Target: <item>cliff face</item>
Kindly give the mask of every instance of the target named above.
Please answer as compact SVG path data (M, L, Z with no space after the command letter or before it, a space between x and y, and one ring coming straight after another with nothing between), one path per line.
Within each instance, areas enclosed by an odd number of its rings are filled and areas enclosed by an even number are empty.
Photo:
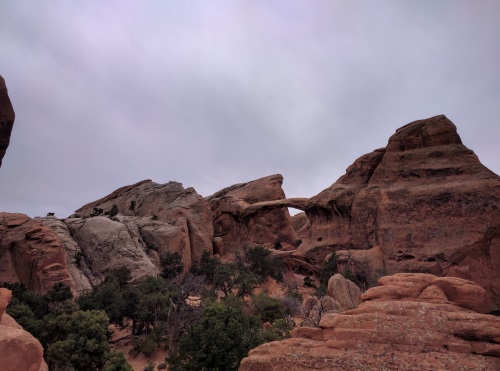
M0 75L0 166L1 168L2 161L10 142L10 138L15 118L15 114L11 102L9 98L7 89L4 78Z
M74 290L75 284L67 269L67 254L64 247L53 230L38 220L34 220L23 214L0 213L0 282L23 282L31 290L37 293L44 293L52 288L55 283L62 282Z
M299 247L297 254L319 262L330 252L335 251L345 261L350 260L359 270L372 272L382 268L390 272L421 272L439 275L460 277L471 280L487 289L494 309L500 307L500 187L500 178L481 164L475 154L463 145L454 125L444 116L437 116L432 118L413 122L399 129L389 140L387 147L360 157L347 170L345 175L327 189L308 200L305 210L310 222L311 239Z

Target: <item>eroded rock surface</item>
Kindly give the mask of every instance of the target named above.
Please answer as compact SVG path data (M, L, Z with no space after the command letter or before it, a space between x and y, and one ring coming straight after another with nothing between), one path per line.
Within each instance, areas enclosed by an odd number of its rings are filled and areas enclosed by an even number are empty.
M31 290L40 294L50 290L55 283L62 282L74 291L75 285L72 277L67 270L67 253L57 236L50 227L44 225L41 221L30 218L24 214L0 213L0 282L23 282Z
M306 199L292 199L286 200L285 194L282 188L283 177L279 175L273 175L248 182L231 186L220 191L208 198L213 215L214 236L222 239L225 253L230 254L241 252L242 246L246 243L264 245L271 247L278 243L285 249L293 249L298 237L292 227L287 206L304 207Z
M11 317L4 312L10 302L12 294L10 290L0 288L0 371L18 371L22 370L31 371L47 371L48 367L43 358L43 349L39 341L26 331Z
M338 314L327 314L321 319L320 328L294 331L295 338L264 344L250 351L249 356L242 361L240 370L355 370L387 369L392 370L452 369L473 370L495 370L500 368L500 318L470 310L470 293L474 292L475 299L483 303L488 299L486 291L474 283L454 278L440 278L426 274L401 274L382 278L378 286L367 291L362 297L362 303L358 308Z
M158 268L147 255L144 243L141 238L137 226L129 223L124 223L112 220L106 217L97 216L86 219L68 219L67 224L73 238L77 243L83 254L85 263L92 273L93 277L100 282L112 271L118 268L126 267L130 270L133 281L147 276L154 276L159 273Z
M7 89L4 78L0 75L0 166L1 168L3 158L9 145L10 141L11 134L14 123L15 117L15 113L13 107L9 98Z
M126 216L147 217L152 219L180 225L184 223L182 219L187 221L191 258L198 261L205 250L212 252L213 227L211 210L206 200L202 197L192 188L184 189L181 183L171 182L164 184L159 184L146 180L130 186L122 187L103 198L85 205L75 212L79 217L87 217L94 213L94 208L101 209L105 212L110 212L115 204L118 213ZM183 241L183 236L177 236L178 241ZM185 231L180 228L179 231L182 235ZM179 246L180 250L186 246Z
M444 116L437 116L432 118L413 122L399 129L389 140L387 147L362 156L354 162L337 182L308 201L305 210L311 225L311 239L302 243L296 253L318 263L333 251L338 251L343 259L357 262L360 270L372 273L383 268L390 272L419 272L435 274L441 276L453 276L472 280L487 290L491 301L491 310L500 308L500 197L500 177L483 166L473 152L463 145L454 124Z

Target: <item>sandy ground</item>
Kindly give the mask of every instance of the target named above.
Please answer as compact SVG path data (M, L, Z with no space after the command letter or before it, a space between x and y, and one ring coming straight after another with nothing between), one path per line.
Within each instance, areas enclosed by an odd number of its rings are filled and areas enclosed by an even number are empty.
M130 326L123 329L111 324L110 330L114 332L110 340L110 343L112 351L122 351L130 365L133 367L134 371L143 371L150 361L154 362L156 366L163 363L168 353L166 350L158 349L151 357L147 357L141 354L135 357L129 356L129 352L132 347L130 343L132 339Z

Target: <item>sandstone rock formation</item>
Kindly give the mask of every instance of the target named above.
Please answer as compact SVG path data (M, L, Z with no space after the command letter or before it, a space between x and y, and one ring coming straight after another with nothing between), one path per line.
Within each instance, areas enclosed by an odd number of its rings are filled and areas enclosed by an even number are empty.
M347 310L356 308L359 304L361 300L361 292L359 288L353 282L349 280L344 278L341 274L336 274L330 278L328 282L327 294L333 299L339 303L343 310Z
M304 211L295 215L291 216L292 227L296 233L297 237L302 241L311 239L310 230L310 223L308 218Z
M31 290L37 293L43 293L47 291L57 282L62 282L74 290L75 284L67 269L67 256L66 251L52 229L45 225L40 221L32 219L23 214L0 213L0 282L23 282Z
M51 228L59 240L66 251L67 255L67 259L66 263L67 269L73 279L75 285L75 289L77 293L91 290L94 285L100 282L95 276L92 271L87 265L85 258L85 256L80 247L72 237L66 224L61 220L53 216L38 219Z
M471 311L471 292L481 304L488 300L485 290L471 282L455 278L440 278L426 274L399 274L381 279L378 287L368 290L362 297L362 303L358 308L339 314L328 314L323 317L317 329L303 328L294 332L295 338L264 344L250 351L249 356L242 361L240 370L303 370L307 369L326 370L359 370L382 369L394 370L451 369L474 370L495 370L500 368L500 318Z
M92 273L92 277L99 283L112 271L118 268L127 267L130 271L133 280L152 275L156 275L159 273L158 269L147 255L137 227L131 224L126 224L112 220L106 217L96 216L96 217L85 219L67 219L68 228L73 238L77 243L83 254L83 260Z
M10 138L15 118L15 114L11 102L9 98L7 89L4 78L0 75L0 166L1 168L2 161L10 142Z
M413 122L399 129L389 140L387 147L362 156L349 167L344 175L330 187L308 200L305 211L311 224L311 238L301 244L296 254L318 263L329 253L337 251L344 261L349 260L356 262L359 270L371 273L381 267L390 272L416 272L431 273L440 276L453 276L472 280L486 289L490 297L492 310L500 308L500 196L500 178L481 164L475 154L463 145L454 125L444 116L437 116L432 118Z
M192 188L184 189L181 183L171 182L164 184L159 184L146 180L130 186L122 187L103 198L85 205L75 212L79 217L88 217L94 213L94 208L101 209L105 212L110 212L115 204L119 213L126 216L146 217L180 226L179 231L182 235L184 232L182 225L187 223L191 256L192 260L199 260L204 250L212 251L213 228L212 223L212 214L206 200L202 197ZM180 242L185 239L181 236L176 237ZM179 250L186 248L179 246Z
M297 240L297 236L291 224L290 217L287 207L303 208L307 199L286 199L282 186L283 179L282 175L273 175L248 182L231 186L220 191L208 198L213 215L214 236L222 239L224 251L230 255L241 251L242 246L246 243L264 245L271 247L278 243L285 249L293 249Z
M47 371L48 367L43 358L43 349L39 341L29 333L23 330L21 326L13 319L8 314L4 313L7 306L10 302L12 294L10 290L0 288L0 371L18 371L22 370L31 371Z

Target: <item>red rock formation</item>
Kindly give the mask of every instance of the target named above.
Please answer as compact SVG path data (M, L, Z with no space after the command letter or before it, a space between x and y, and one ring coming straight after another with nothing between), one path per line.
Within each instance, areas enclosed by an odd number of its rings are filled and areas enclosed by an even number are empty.
M307 369L326 370L369 370L373 369L406 370L438 369L495 370L500 368L500 318L471 311L470 293L474 292L477 300L484 303L487 299L486 291L474 283L454 278L441 278L425 274L400 274L381 279L378 287L368 290L362 297L363 302L358 308L339 314L328 314L323 317L319 329L299 329L293 333L295 338L264 344L251 351L248 357L243 360L239 370L303 370Z
M384 268L390 272L420 272L465 278L478 283L489 292L492 310L500 307L500 200L500 178L481 164L475 154L462 144L455 126L444 116L437 116L429 119L413 122L399 129L389 140L387 147L360 157L347 169L346 174L330 187L307 201L306 212L311 224L311 239L302 244L296 253L319 263L329 252L338 251L343 258L357 262L359 268L372 274L378 268Z
M2 160L9 145L12 130L15 118L15 114L10 100L8 94L4 78L0 75L0 166L1 168Z
M72 278L67 269L67 254L60 241L51 229L40 221L32 219L23 214L0 213L0 282L23 282L31 290L37 293L46 293L56 282L62 282L74 290L75 286Z
M23 370L30 371L47 371L48 367L43 358L43 349L39 341L26 331L13 319L8 314L4 313L7 306L10 302L12 294L10 290L0 288L0 371L19 371Z
M220 191L208 198L213 214L214 235L222 239L225 253L230 255L240 251L244 243L267 245L271 248L277 241L284 247L290 249L295 245L297 237L292 227L287 206L303 207L306 199L293 199L287 200L282 187L283 177L279 175L273 175L248 182L231 186Z
M84 206L77 210L76 214L81 217L91 216L94 208L102 209L105 213L110 211L115 204L119 213L126 216L135 216L152 218L169 223L176 223L180 225L187 220L191 255L191 260L199 260L204 250L213 251L212 242L213 236L212 215L208 203L192 188L184 189L181 183L171 182L164 184L159 184L146 180L130 186L123 187L113 192L107 196ZM179 236L178 240L183 242L183 237ZM185 260L185 266L191 263ZM179 250L183 249L185 246L179 246ZM184 233L184 229L179 232ZM172 251L173 247L168 249Z

